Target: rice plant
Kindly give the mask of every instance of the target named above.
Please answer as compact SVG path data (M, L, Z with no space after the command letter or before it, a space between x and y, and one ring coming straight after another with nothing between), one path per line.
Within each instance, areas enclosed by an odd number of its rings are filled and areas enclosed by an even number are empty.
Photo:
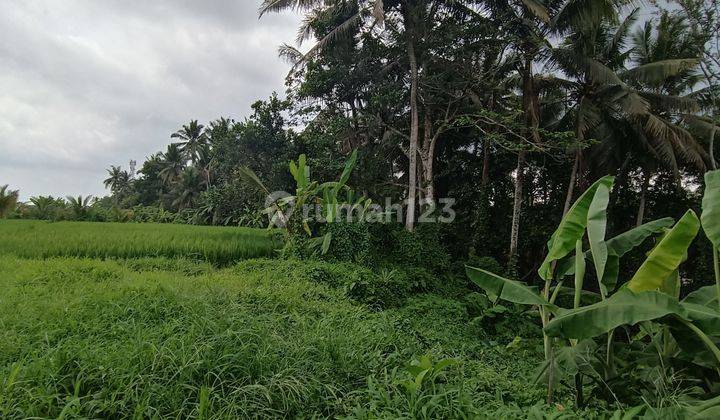
M28 258L44 258L62 256L96 258L181 257L207 261L217 265L226 265L234 261L248 258L270 256L281 244L272 233L261 229L160 224L129 224L107 223L65 222L50 223L42 221L4 220L0 222L0 254L11 254Z

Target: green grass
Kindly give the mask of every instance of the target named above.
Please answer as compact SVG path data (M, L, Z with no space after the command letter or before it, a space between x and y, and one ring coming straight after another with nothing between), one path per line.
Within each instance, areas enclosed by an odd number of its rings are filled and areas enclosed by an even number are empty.
M483 345L462 304L432 295L417 296L405 307L380 312L348 300L343 289L308 279L304 262L254 259L223 269L180 259L151 258L111 261L69 258L34 260L2 255L0 265L0 418L80 418L162 418L315 417L448 418L501 412L504 417L524 417L525 408L542 399L543 391L530 380L539 352L538 342L514 350L510 355L503 345ZM436 383L425 385L420 399L408 394L400 384L410 377L403 368L409 361L428 352L436 358L454 357L462 362Z
M354 264L255 258L271 254L280 245L262 230L173 225L0 221L0 418L428 418L519 418L577 414L542 404L545 390L531 380L542 354L542 343L537 337L515 342L512 335L492 335L473 319L471 300L426 293L397 296L384 276ZM427 354L436 361L453 357L458 363L411 393L406 385L416 380L406 365ZM571 406L569 393L558 395L563 406Z
M43 258L63 256L98 258L180 257L204 260L217 265L225 265L241 259L269 256L282 245L265 230L235 227L215 227L161 224L138 224L63 222L54 223L39 221L13 220L0 220L0 254L12 254L27 258Z

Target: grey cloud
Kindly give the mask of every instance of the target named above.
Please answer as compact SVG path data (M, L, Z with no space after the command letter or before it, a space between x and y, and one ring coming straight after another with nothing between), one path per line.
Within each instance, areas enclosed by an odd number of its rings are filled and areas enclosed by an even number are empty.
M138 160L165 147L172 132L192 118L205 121L222 116L241 118L249 112L249 104L275 91L282 92L284 77L289 67L276 56L276 46L293 38L300 18L294 15L269 15L258 21L256 2L234 0L222 1L49 1L7 2L0 17L0 182L20 189L23 198L38 194L103 194L102 179L109 164L125 164L132 159Z

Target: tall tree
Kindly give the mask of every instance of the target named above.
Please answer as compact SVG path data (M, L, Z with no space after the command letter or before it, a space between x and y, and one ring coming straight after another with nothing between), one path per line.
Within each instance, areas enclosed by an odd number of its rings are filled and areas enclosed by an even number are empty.
M186 159L183 151L179 144L173 143L167 146L166 151L160 154L162 168L159 173L159 174L165 185L169 186L173 184L186 166Z
M418 160L420 129L419 79L421 70L417 51L423 24L431 22L435 10L444 2L429 0L404 0L386 3L382 0L362 0L352 4L338 0L329 2L322 0L265 0L261 8L261 14L293 8L307 11L307 18L300 30L299 41L307 39L312 32L314 19L324 13L340 14L349 7L356 7L355 12L323 35L307 54L301 54L296 50L286 46L282 51L284 55L294 57L298 64L305 63L324 49L330 47L339 39L349 36L354 36L360 32L368 34L382 26L386 22L402 35L393 40L402 43L407 61L408 81L409 131L406 153L408 161L407 176L407 205L405 217L406 230L413 231L416 223L416 208L418 181ZM400 18L395 22L394 16Z
M188 124L184 125L181 129L171 135L171 138L179 140L178 144L187 159L191 161L194 165L200 157L201 150L207 142L207 138L204 129L204 125L199 124L197 120L191 120Z
M174 199L172 204L176 209L181 210L192 207L200 195L204 187L204 181L201 172L194 167L190 166L183 169L173 187L172 192Z
M4 218L8 216L16 207L19 195L19 191L15 190L10 190L8 185L0 186L0 218Z
M107 170L108 176L103 182L104 186L110 189L113 194L118 196L119 202L129 192L131 185L131 178L130 174L119 166L111 166L111 168Z

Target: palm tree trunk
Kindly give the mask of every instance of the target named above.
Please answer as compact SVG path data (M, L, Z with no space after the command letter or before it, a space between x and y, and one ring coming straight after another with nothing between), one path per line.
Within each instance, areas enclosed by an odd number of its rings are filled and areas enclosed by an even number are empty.
M518 250L519 234L520 220L523 197L523 191L524 173L526 157L526 151L520 151L518 155L516 171L513 209L513 213L511 227L509 261L509 267L512 269L516 263Z
M413 31L412 18L406 10L405 17L406 29L408 36L407 54L409 59L411 83L410 96L411 119L410 136L410 144L408 150L409 165L408 196L407 211L405 223L406 230L413 231L415 227L416 215L417 173L417 162L419 127L418 100L418 71L417 60L415 50L415 39Z
M527 151L519 150L516 171L513 211L510 239L510 248L508 266L508 271L512 272L517 270L517 264L520 220L523 197L523 193L524 173ZM528 136L531 143L539 142L539 119L536 93L534 87L534 81L532 71L532 57L528 56L525 60L522 72L523 80L523 108Z
M434 173L434 159L436 139L435 135L432 132L432 123L426 110L424 118L424 134L423 151L421 155L423 161L421 166L423 170L423 184L425 188L425 196L427 205L431 206L435 206Z
M646 197L649 186L651 173L648 169L643 169L643 183L641 189L640 202L638 210L636 222L636 226L642 226L645 215L646 201Z
M711 133L709 144L709 152L711 167L714 171L715 170L717 169L717 165L714 154L714 141L716 133L716 129L714 127Z

